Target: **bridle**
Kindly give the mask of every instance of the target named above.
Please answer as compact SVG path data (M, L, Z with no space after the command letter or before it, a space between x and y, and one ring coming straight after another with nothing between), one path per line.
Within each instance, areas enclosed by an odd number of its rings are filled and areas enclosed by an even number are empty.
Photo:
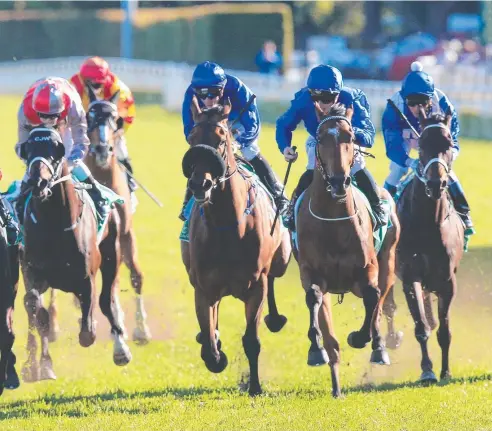
M94 149L98 146L104 147L108 147L108 144L109 138L107 135L107 128L108 126L113 133L117 132L117 127L114 121L109 121L113 119L108 114L108 118L104 118L104 122L100 120L102 120L104 116L97 117L97 112L92 109L96 106L105 106L109 108L113 112L117 113L117 106L113 103L109 101L105 100L97 100L90 103L88 109L88 121L89 125L88 129L88 133L91 133L97 127L99 131L99 142L96 146L91 142L90 148L89 150L91 154L94 154L96 150ZM114 149L109 146L109 150L110 152Z

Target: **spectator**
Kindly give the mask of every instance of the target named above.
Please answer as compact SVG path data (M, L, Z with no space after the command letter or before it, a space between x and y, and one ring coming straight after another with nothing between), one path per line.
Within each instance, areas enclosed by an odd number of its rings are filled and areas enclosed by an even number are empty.
M282 65L282 58L280 54L277 50L276 44L273 41L269 40L263 43L263 47L256 56L255 61L260 73L267 74L273 74L277 75L280 73L280 69Z

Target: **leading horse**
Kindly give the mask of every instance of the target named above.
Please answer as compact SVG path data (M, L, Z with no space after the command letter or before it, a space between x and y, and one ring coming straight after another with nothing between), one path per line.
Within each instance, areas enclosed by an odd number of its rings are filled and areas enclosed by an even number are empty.
M452 176L452 139L450 131L451 115L442 116L435 113L428 119L422 106L419 111L419 118L423 131L419 141L419 166L413 179L403 191L397 205L397 209L402 228L401 239L397 248L397 275L402 281L407 302L415 324L415 336L421 347L422 354L420 382L433 383L437 381L427 347L427 342L431 332L436 326L429 298L430 293L434 293L438 298L438 308L439 328L437 332L437 338L442 351L441 379L449 378L449 350L451 339L449 324L449 309L457 289L456 273L464 251L464 226L446 190Z
M144 305L144 301L142 292L143 276L138 259L138 252L135 233L133 225L133 218L131 198L125 174L118 162L115 152L115 147L118 131L116 125L118 110L116 104L120 92L115 93L110 100L97 100L92 90L89 88L90 105L87 113L88 121L88 136L90 140L90 148L84 160L95 179L125 199L124 203L117 206L120 222L120 240L121 256L123 261L130 271L130 281L136 294L136 326L133 333L133 340L139 344L147 344L152 337L146 321L147 316ZM115 306L120 307L119 300Z
M189 137L190 148L183 158L183 171L196 202L190 218L189 243L182 242L182 258L195 291L195 306L200 329L198 340L202 344L201 356L209 370L216 373L222 372L229 363L218 338L218 315L219 303L223 297L231 295L245 302L247 327L243 339L243 346L250 365L250 377L249 394L253 396L262 393L258 372L258 360L260 349L258 330L264 303L268 296L270 313L265 320L270 330L277 333L285 323L285 317L278 314L273 293L274 278L284 276L291 254L291 249L288 231L278 223L271 237L270 232L275 214L271 200L254 175L239 164L234 155L231 134L227 124L227 119L231 109L230 103L201 111L195 97L191 105L195 126Z
M351 124L353 110L338 104L334 105L328 113L323 112L319 105L315 104L316 113L320 122L317 130L316 167L313 180L300 203L297 218L297 239L298 249L294 253L299 265L302 285L306 293L306 302L310 315L308 336L311 343L308 355L308 365L315 366L329 363L331 368L333 397L341 396L339 377L340 350L333 326L330 294L343 295L349 291L364 300L365 316L361 330L350 333L348 340L349 346L361 349L372 339L371 362L377 364L389 364L389 359L380 331L379 324L382 306L386 296L395 282L394 268L395 260L395 250L399 235L399 225L393 205L391 215L392 226L388 231L378 255L373 240L373 223L363 197L352 185L350 173L355 153L354 142L355 136ZM391 201L389 194L384 190L379 190L383 197Z
M113 304L120 260L117 213L113 210L105 226L101 239L98 245L96 217L86 197L78 192L70 174L68 165L64 157L65 150L59 134L52 129L36 128L30 132L29 140L21 145L20 152L23 159L27 161L27 176L32 195L26 204L24 220L24 250L22 254L21 263L26 290L24 302L28 315L29 326L28 339L28 359L22 371L25 382L56 378L48 347L48 339L50 322L48 311L42 306L41 295L50 287L75 294L80 301L82 314L79 342L84 348L92 345L96 337L93 313L96 291L95 279L98 269L101 269L103 285L99 300L100 308L109 321L114 342L113 359L117 365L126 365L131 359L131 353L123 338L123 334ZM37 345L34 328L38 330L42 345L41 362L37 361Z

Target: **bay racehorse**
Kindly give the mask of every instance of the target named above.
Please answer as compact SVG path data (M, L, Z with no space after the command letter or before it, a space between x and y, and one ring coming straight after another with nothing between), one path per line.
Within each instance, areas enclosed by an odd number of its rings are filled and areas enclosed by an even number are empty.
M13 327L13 320L14 308L19 276L19 245L8 246L6 236L5 227L1 227L0 230L0 396L3 392L4 388L13 389L19 387L19 379L15 367L16 358L12 349L15 338Z
M422 371L420 380L429 384L437 381L427 347L427 342L431 332L437 325L434 318L429 296L432 292L438 297L438 308L439 328L437 332L437 338L442 351L441 380L450 377L449 364L449 350L451 339L449 324L449 310L457 288L456 274L464 249L464 226L453 206L446 189L452 175L452 139L450 131L451 115L442 116L434 114L428 119L422 107L418 113L423 132L419 140L419 166L413 179L403 191L397 205L397 209L402 229L400 241L397 248L397 275L402 281L406 299L415 324L415 336L420 345L422 353L421 367Z
M185 155L182 163L184 176L189 179L188 185L194 196L196 203L190 217L189 242L182 242L182 258L195 291L195 306L200 329L198 340L202 345L201 356L209 370L216 373L222 372L229 363L218 338L218 313L220 300L229 294L245 302L247 327L243 339L243 346L250 365L250 377L249 394L253 396L262 393L258 372L258 360L260 349L258 330L264 301L268 298L270 313L265 320L270 330L276 333L285 324L286 318L278 314L273 293L274 279L284 274L290 258L291 248L287 230L277 223L274 233L270 236L274 215L274 211L271 200L256 177L238 163L234 155L232 137L226 121L232 107L229 102L222 106L201 110L195 97L191 106L195 125L189 137L190 148Z
M316 167L313 180L300 203L297 218L297 239L298 249L293 252L299 264L301 281L306 294L306 302L310 313L308 337L311 343L308 355L308 365L315 366L330 363L333 396L337 397L341 395L339 379L340 350L333 326L330 294L343 295L349 291L364 300L365 316L362 327L348 336L348 343L352 347L361 349L372 340L371 364L390 364L389 357L382 339L379 326L382 305L395 280L394 270L395 250L399 235L399 225L393 205L391 216L392 227L388 231L378 255L375 249L373 239L373 223L363 197L351 184L350 170L354 159L354 132L351 125L353 110L338 104L334 105L327 114L316 104L316 112L320 122L317 130ZM392 200L385 190L379 189L383 198Z
M121 168L116 155L115 147L117 136L122 131L117 129L116 123L118 112L116 104L119 92L115 93L110 100L97 100L93 92L89 88L90 105L87 113L88 125L88 136L90 140L90 148L84 160L95 179L115 192L124 199L124 204L116 206L120 220L120 246L122 259L130 271L130 282L136 294L136 327L133 333L133 340L140 344L145 344L152 338L146 322L146 314L142 292L143 276L138 259L138 252L135 233L133 225L133 216L131 198L125 172ZM115 305L120 308L119 301Z
M24 381L31 381L56 378L48 348L49 316L41 301L41 295L50 287L75 294L80 301L82 314L79 342L81 346L88 347L94 343L96 336L93 315L96 292L96 273L101 268L103 284L99 300L100 308L109 321L114 342L113 358L116 365L126 365L131 359L131 353L123 338L118 316L114 310L113 304L120 260L117 213L113 210L106 224L99 245L97 235L97 221L87 197L77 191L64 156L66 151L59 135L54 129L36 128L31 131L29 140L20 147L21 157L27 161L27 183L33 194L26 204L24 219L24 250L20 259L26 290L24 301L29 321L28 342L28 358L22 370ZM41 361L37 361L37 342L34 333L36 327L41 339Z

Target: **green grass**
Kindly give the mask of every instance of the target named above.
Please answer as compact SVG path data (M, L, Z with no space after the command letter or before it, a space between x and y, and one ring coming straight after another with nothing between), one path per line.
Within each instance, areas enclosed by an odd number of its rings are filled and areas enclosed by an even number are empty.
M348 294L343 304L334 306L335 325L342 350L341 379L344 399L332 400L329 367L310 368L306 365L308 315L294 260L286 276L277 283L278 309L290 319L281 334L270 334L263 324L260 333L262 345L260 373L265 395L253 400L239 389L248 366L240 343L245 326L243 305L228 297L221 307L221 335L224 350L229 358L229 367L220 375L209 374L200 358L200 349L194 338L198 329L194 312L193 292L180 259L178 236L181 225L177 218L186 181L181 173L181 159L186 149L179 116L164 113L159 107L141 106L137 123L128 134L137 177L165 203L161 210L139 190L140 204L136 218L140 257L145 274L145 293L153 342L143 348L130 343L134 360L124 369L112 364L112 350L107 323L98 311L98 341L87 350L78 345L78 313L68 295L59 295L62 335L50 348L58 380L24 384L17 391L6 391L0 401L1 430L85 429L90 430L230 430L234 429L263 430L465 430L492 429L492 383L490 346L492 342L492 278L491 263L492 229L489 221L492 208L489 168L492 164L492 147L489 143L463 140L463 149L455 167L469 196L478 233L471 241L472 249L465 257L459 273L459 295L453 306L451 320L453 335L451 362L454 380L425 389L414 383L420 375L420 350L413 336L413 327L399 283L396 287L399 310L396 321L405 336L401 349L390 353L393 364L383 369L369 365L370 349L354 350L347 346L346 339L349 332L359 327L363 317L363 302ZM21 178L23 165L15 156L17 97L3 97L1 101L3 190L12 179ZM21 285L15 315L16 345L19 366L26 360L25 347L27 318L21 302L24 290ZM261 141L262 150L282 178L287 166L276 148L273 128L264 126ZM129 330L133 330L133 294L124 268L121 279L122 299ZM381 184L389 167L380 138L374 152L378 159L367 162ZM295 164L288 189L292 190L305 165L304 145L305 133L296 132L296 143L301 151L300 161ZM429 345L437 373L440 369L440 351L434 335Z

